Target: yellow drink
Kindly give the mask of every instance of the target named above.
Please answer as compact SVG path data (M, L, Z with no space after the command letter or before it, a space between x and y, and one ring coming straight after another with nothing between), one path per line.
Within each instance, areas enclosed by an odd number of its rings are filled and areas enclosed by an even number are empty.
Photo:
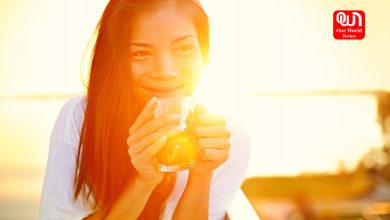
M157 154L157 159L159 170L163 172L175 172L180 170L189 169L194 166L195 148L193 143L190 137L186 131L186 124L185 122L188 115L192 108L192 97L165 97L159 98L159 102L156 113L156 117L159 117L163 115L176 113L180 115L180 126L173 128L167 135L167 142Z
M190 138L184 130L180 132L175 132L169 135L168 134L167 142L159 152L157 156L158 164L160 171L165 172L173 172L186 169L189 169L194 166L194 156L195 158L194 146Z

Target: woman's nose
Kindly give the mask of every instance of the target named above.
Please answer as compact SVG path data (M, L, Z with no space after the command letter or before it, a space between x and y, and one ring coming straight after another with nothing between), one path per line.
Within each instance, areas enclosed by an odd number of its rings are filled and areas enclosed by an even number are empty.
M178 74L178 72L176 64L174 60L171 56L167 55L163 56L161 56L156 63L156 65L153 72L149 75L153 78L169 78L176 77Z

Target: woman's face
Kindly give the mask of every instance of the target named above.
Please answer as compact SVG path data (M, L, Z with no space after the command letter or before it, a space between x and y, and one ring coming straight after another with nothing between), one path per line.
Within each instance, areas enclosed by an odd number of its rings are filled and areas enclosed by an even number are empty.
M131 26L129 44L129 55L131 70L134 86L139 94L145 98L149 98L152 96L160 97L173 96L184 96L191 95L197 86L202 59L197 32L193 22L180 13L177 9L171 6L166 6L150 11L144 12L138 15Z

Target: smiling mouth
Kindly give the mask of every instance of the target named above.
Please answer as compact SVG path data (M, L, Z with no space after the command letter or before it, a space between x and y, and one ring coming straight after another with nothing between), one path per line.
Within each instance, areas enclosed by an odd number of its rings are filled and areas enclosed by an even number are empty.
M163 92L167 92L179 90L185 86L185 84L180 84L178 85L167 85L151 86L147 85L145 86L141 86L145 89L151 91Z
M192 92L192 79L187 76L183 75L180 77L169 79L156 79L152 78L147 75L141 77L135 82L135 86L143 96L149 97L150 96L165 97L169 96L186 95Z
M160 96L171 96L181 92L186 88L186 84L180 84L182 85L172 86L153 86L155 87L149 86L141 86L142 90L143 90L149 94L151 95Z
M186 85L184 84L180 84L182 85L172 86L157 86L151 87L153 86L142 86L143 89L147 91L152 93L165 94L169 94L182 90Z

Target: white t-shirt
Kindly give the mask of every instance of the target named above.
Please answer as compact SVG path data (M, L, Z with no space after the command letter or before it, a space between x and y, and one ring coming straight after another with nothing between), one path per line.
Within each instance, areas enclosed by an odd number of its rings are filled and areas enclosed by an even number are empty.
M73 203L74 179L74 175L80 135L86 104L86 100L85 96L79 96L71 99L65 103L60 112L51 134L48 159L43 188L41 196L39 214L39 219L43 220L50 219L81 219L92 213L91 209L85 205L80 197ZM249 137L240 129L227 123L231 133L230 141L231 145L229 158L215 170L212 179L210 191L209 212L209 219L214 220L218 220L223 219L230 204L244 177L249 160L250 154L250 144ZM161 213L161 219L171 219L174 211L187 183L188 171L181 171L177 173L177 178L172 192L168 197L164 204L165 208L163 213Z

